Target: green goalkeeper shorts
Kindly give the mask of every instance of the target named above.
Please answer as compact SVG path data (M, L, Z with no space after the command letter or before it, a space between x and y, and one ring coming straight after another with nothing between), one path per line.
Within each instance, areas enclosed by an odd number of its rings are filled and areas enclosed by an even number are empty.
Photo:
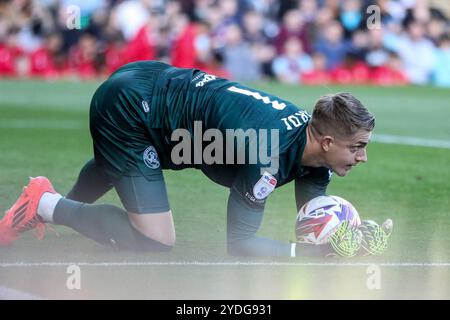
M135 77L132 67L125 66L118 70L97 89L92 99L90 109L90 130L93 141L94 155L96 163L101 166L112 179L123 183L115 184L116 188L126 209L131 212L160 212L169 210L168 202L162 172L162 164L159 155L160 150L164 150L164 137L158 129L150 130L144 125L147 121L151 121L149 109L152 98L152 92L157 73L157 69L162 67L155 62L156 70L153 72L149 71L145 79ZM151 202L145 197L150 197ZM129 179L125 177L133 177Z

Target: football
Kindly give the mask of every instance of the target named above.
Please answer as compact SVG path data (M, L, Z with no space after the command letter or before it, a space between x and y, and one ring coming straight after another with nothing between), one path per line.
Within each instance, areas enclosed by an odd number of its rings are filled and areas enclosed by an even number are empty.
M330 237L343 221L347 221L350 227L355 228L362 224L357 211L350 202L340 197L332 195L315 197L303 205L300 209L297 216L295 229L296 233L296 241L301 243L320 244L324 244L330 241Z

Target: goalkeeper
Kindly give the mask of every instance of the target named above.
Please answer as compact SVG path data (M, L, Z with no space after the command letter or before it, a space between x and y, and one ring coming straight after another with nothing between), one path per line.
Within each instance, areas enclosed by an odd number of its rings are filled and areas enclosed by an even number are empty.
M20 197L0 222L0 244L9 245L25 230L35 229L42 234L46 222L68 226L96 242L125 250L156 251L168 251L175 245L176 235L162 170L192 167L199 169L213 181L230 189L227 207L227 246L229 254L239 256L291 256L308 254L307 248L258 236L267 197L277 188L294 180L297 209L313 197L325 194L332 172L344 177L355 165L367 161L366 148L375 124L374 116L350 93L329 94L317 99L312 116L293 104L276 96L207 74L201 70L175 68L160 62L146 61L126 64L109 77L95 92L90 107L90 129L93 142L94 158L86 163L71 191L64 198L54 190L49 180L43 177L33 178ZM112 188L118 193L124 208L93 203ZM203 141L198 142L198 134L203 133ZM234 140L225 139L230 131ZM255 144L259 147L255 156Z

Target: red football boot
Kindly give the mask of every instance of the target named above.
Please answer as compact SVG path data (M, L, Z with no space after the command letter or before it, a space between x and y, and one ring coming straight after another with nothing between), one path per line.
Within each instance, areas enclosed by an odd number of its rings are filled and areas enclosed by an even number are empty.
M44 238L45 228L45 223L41 217L37 213L39 202L42 196L45 192L56 193L50 181L45 177L40 176L35 178L30 178L30 182L24 189L21 195L11 208L7 211L0 223L0 245L7 246L9 245L18 238L19 234L32 229L36 229L36 234L39 239Z

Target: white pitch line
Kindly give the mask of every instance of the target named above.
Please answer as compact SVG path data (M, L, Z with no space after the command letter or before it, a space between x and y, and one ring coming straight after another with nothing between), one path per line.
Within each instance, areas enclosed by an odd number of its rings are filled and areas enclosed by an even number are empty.
M382 143L391 144L410 145L415 146L426 147L430 147L450 149L450 141L437 139L432 139L415 137L401 136L382 134L374 134L371 139L371 141Z
M23 267L27 268L36 267L64 267L72 265L91 267L147 267L170 266L188 266L211 267L366 267L374 265L381 267L445 267L443 268L450 267L450 262L387 262L383 263L355 262L332 262L316 263L312 262L308 263L294 262L218 262L196 261L170 261L166 262L20 262L0 263L0 267L5 268L10 268Z

